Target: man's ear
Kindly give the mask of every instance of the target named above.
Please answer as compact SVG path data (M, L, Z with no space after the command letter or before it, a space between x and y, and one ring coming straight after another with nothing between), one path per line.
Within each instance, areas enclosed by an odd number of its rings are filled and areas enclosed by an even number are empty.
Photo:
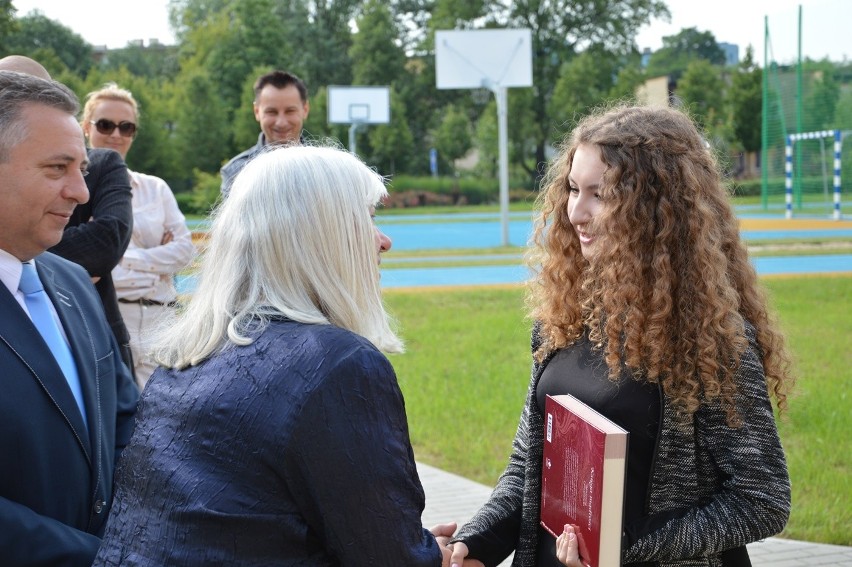
M309 115L310 107L309 101L306 101L304 105L304 115L303 119L307 119Z
M254 116L257 122L259 123L261 122L260 111L257 101L253 101L253 110Z

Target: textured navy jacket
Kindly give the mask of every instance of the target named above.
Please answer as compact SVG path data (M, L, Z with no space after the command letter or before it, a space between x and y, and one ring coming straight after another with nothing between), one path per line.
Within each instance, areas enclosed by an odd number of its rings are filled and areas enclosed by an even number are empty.
M410 445L403 399L389 360L364 338L333 326L274 321L250 346L230 348L195 367L180 371L157 370L142 395L135 432L117 472L115 503L95 565L156 565L345 566L372 565L441 566L441 553L433 536L421 527L421 516L425 501Z

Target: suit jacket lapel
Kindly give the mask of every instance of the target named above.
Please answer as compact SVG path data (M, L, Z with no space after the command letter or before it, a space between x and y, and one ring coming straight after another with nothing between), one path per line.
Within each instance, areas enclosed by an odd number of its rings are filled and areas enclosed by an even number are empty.
M91 464L90 439L81 414L69 386L58 364L33 323L14 298L4 286L0 286L0 311L5 315L0 318L0 339L7 343L20 359L29 369L33 378L38 382L71 429L81 449ZM80 356L81 350L72 338L75 334L71 329L73 324L62 313L68 309L59 301L58 296L49 289L48 279L52 280L52 270L47 278L39 263L39 273L46 291L59 314L75 356ZM87 410L92 406L87 393L87 383L89 379L84 379L85 367L90 365L78 363L78 370L82 384Z

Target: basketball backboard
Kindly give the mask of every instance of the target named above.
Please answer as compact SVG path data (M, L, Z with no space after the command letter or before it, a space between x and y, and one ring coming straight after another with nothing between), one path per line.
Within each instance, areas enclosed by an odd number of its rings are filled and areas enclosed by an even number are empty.
M531 33L530 29L482 29L480 30L436 30L435 41L436 65L436 84L439 89L489 88L494 86L507 87L532 87L532 54Z
M390 122L390 91L388 86L371 87L365 86L328 86L328 123L365 124L385 124Z

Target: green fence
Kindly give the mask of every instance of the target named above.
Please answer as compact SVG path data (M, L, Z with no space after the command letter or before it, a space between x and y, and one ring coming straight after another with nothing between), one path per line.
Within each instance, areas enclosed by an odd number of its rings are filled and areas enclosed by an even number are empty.
M783 209L785 205L785 148L790 134L831 130L852 134L852 64L840 54L829 54L826 59L815 60L801 56L809 42L826 32L826 18L831 18L832 3L824 3L767 15L765 21L763 95L763 144L761 156L761 193L763 206L768 209ZM793 178L793 210L798 213L831 215L834 201L834 141L831 137L797 140L793 146L792 164ZM844 201L852 202L852 135L842 146L841 196Z

